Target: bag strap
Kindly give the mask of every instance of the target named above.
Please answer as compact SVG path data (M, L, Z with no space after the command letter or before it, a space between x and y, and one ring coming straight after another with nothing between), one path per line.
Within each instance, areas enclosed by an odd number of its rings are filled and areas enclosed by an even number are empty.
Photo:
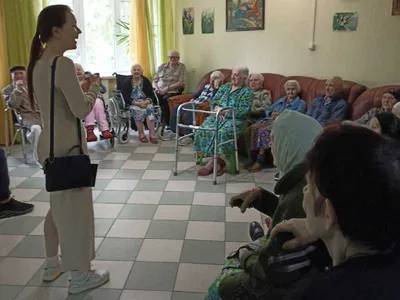
M55 96L55 74L57 61L59 57L60 56L56 56L53 61L51 67L51 91L50 102L51 100L50 107L50 151L49 156L50 160L54 160L54 124ZM80 154L83 154L82 143L81 123L80 119L76 118L77 122L77 129L79 140L79 145L73 147L70 151L75 147L79 147L80 151Z
M55 73L57 61L59 57L60 56L56 56L53 61L51 67L51 85L50 106L50 150L49 157L50 159L54 159L54 109L55 103L54 105L55 99L54 101L55 93Z

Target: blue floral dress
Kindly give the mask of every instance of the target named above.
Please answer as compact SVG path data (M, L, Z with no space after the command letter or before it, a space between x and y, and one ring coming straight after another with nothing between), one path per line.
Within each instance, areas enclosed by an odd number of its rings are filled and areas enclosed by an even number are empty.
M150 103L146 108L142 108L136 105L135 104L136 101L145 100L148 98L143 91L143 77L140 82L140 83L136 84L132 83L132 87L131 98L133 99L131 107L130 107L133 119L136 121L144 122L147 116L148 117L150 121L155 119L154 112L154 108L152 104Z
M218 91L211 101L210 109L213 110L216 105L222 108L230 106L235 110L236 116L235 124L233 124L232 116L226 114L225 121L219 121L218 144L233 138L233 126L236 126L236 131L238 136L245 128L249 110L250 110L252 99L252 93L248 87L244 86L232 92L231 93L232 83L227 83L220 87ZM195 130L194 135L194 151L201 151L205 157L214 154L214 144L215 136L214 131ZM234 146L233 142L219 146L216 153L230 155L234 150ZM216 115L211 115L205 119L201 126L203 128L213 128L216 124Z

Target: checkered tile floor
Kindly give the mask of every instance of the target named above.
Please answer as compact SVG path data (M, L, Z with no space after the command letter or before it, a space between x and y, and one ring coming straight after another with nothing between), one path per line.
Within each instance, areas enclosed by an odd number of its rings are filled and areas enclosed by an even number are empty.
M33 203L36 209L29 215L0 221L0 298L10 300L51 300L74 299L111 300L203 300L207 288L220 271L226 255L249 240L248 231L249 221L261 221L262 215L253 209L242 215L239 210L228 207L230 196L257 185L272 190L274 169L255 174L243 171L237 176L225 175L219 178L219 184L213 187L212 178L198 178L191 147L180 148L179 176L173 176L172 171L174 156L173 142L163 142L159 145L139 144L137 135L133 134L129 143L110 149L107 140L89 144L91 158L99 163L97 184L93 191L94 201L97 257L93 264L95 268L108 268L111 273L111 281L104 286L87 294L68 297L67 290L68 282L66 273L52 284L44 284L41 280L41 271L44 261L43 226L45 215L49 207L49 195L44 189L43 173L38 168L22 163L20 147L14 147L8 162L12 189L16 199Z

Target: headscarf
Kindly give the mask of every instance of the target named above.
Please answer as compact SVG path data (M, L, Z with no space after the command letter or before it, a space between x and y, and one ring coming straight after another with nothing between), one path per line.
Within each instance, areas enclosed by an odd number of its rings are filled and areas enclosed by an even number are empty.
M381 134L388 136L395 139L400 139L400 119L395 116L392 112L381 112L383 113L379 113L375 116L378 120L380 124L381 130Z
M288 110L284 110L275 121L273 127L274 140L273 144L274 150L274 161L280 172L281 177L282 176L287 173L297 165L303 162L308 152L312 147L315 139L322 132L323 128L315 119L295 111Z
M392 89L394 88L390 89L384 92L386 93L383 94L389 94L393 96L396 100L398 103L400 100L400 89Z

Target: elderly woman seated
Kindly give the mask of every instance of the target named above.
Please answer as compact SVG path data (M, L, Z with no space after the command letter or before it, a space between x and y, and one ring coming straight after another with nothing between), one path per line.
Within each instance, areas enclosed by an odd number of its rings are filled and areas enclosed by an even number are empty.
M400 101L400 90L392 89L390 89L384 93L381 100L381 107L379 108L375 107L370 110L360 118L358 120L354 121L355 123L360 124L367 125L376 114L383 112L389 112L393 110L394 105Z
M265 117L257 121L250 129L250 148L252 153L250 162L244 166L251 172L260 172L265 165L264 154L266 149L270 148L270 136L274 120L285 110L293 110L304 114L306 110L306 104L304 100L300 98L299 93L301 92L301 88L299 82L295 80L288 80L284 85L286 96L278 100L269 107L265 112Z
M97 141L97 137L94 133L94 129L96 121L102 134L102 137L106 139L112 138L113 134L110 132L109 123L108 123L103 100L98 97L92 110L88 116L86 116L84 120L87 131L87 141L92 142ZM75 63L76 72L78 79L82 86L84 86L86 82L85 79L85 73L83 68L79 63ZM106 94L106 88L102 85L100 87L100 94Z
M122 87L122 94L127 105L130 105L133 118L137 127L140 142L145 143L149 142L144 132L144 122L146 121L147 126L149 129L150 142L154 144L159 143L155 131L155 116L153 104L156 102L151 83L143 74L143 67L139 64L134 64L131 69L132 77L126 79Z
M256 241L242 246L236 251L232 252L225 260L225 264L219 276L210 287L204 300L225 300L244 299L248 300L269 299L283 299L289 287L307 273L329 264L328 253L322 247L298 248L290 252L286 252L278 241L268 236L264 236ZM243 214L247 209L254 208L264 214L273 216L272 223L272 228L277 224L289 218L301 218L306 216L302 207L303 195L303 190L306 185L306 167L303 163L316 138L322 131L321 125L315 120L297 112L286 110L274 123L271 138L271 148L275 163L281 171L283 176L276 185L273 193L260 188L256 188L242 194L232 197L229 204L233 207L239 207ZM314 264L309 263L308 255L318 254L322 258Z
M400 150L398 142L381 136L361 126L334 125L324 131L315 143L307 158L308 171L307 178L307 186L304 190L303 206L306 214L306 219L293 219L278 225L273 229L273 234L280 232L291 232L296 237L283 244L288 251L293 247L311 243L319 239L323 241L332 258L333 266L319 276L313 276L298 282L288 298L292 300L383 299L392 300L399 299L400 289L398 282L400 275L399 256L400 200L400 166Z
M399 119L400 117L400 102L398 102L393 106L392 113L395 114Z
M264 78L262 74L254 73L249 75L249 87L253 94L253 100L249 116L252 121L254 121L265 116L265 112L267 108L271 105L271 92L263 88Z
M235 126L238 135L245 129L246 121L251 104L252 98L252 94L250 90L246 85L249 72L248 67L235 67L232 72L231 83L223 84L211 101L210 109L216 112L225 107L229 106L234 108L236 119L234 124L230 113L221 115L221 120L219 121L218 136L218 143L224 142L233 138L233 130ZM195 130L194 135L194 151L200 152L202 156L209 156L214 154L215 131L209 130ZM218 147L217 151L218 157L218 164L217 169L218 175L223 174L226 165L224 161L219 155L224 154L230 156L233 152L234 147L232 143L228 143ZM210 175L213 171L213 159L211 159L204 168L199 169L198 176L205 176ZM216 115L214 114L206 118L200 127L207 128L212 128L216 126Z
M214 71L210 76L210 82L204 88L193 95L192 99L190 99L189 103L184 106L187 108L193 109L193 106L191 103L193 103L197 106L199 104L209 102L214 96L220 87L223 83L225 78L222 72L218 71ZM180 105L175 105L173 113L170 120L171 128L171 133L167 133L163 135L163 140L169 140L175 138L176 134L176 130L177 112ZM193 112L186 112L182 111L181 116L185 115L184 125L193 125ZM186 137L180 141L180 146L185 146L190 144L194 141L192 137ZM184 135L191 134L192 130L188 128L183 128Z

